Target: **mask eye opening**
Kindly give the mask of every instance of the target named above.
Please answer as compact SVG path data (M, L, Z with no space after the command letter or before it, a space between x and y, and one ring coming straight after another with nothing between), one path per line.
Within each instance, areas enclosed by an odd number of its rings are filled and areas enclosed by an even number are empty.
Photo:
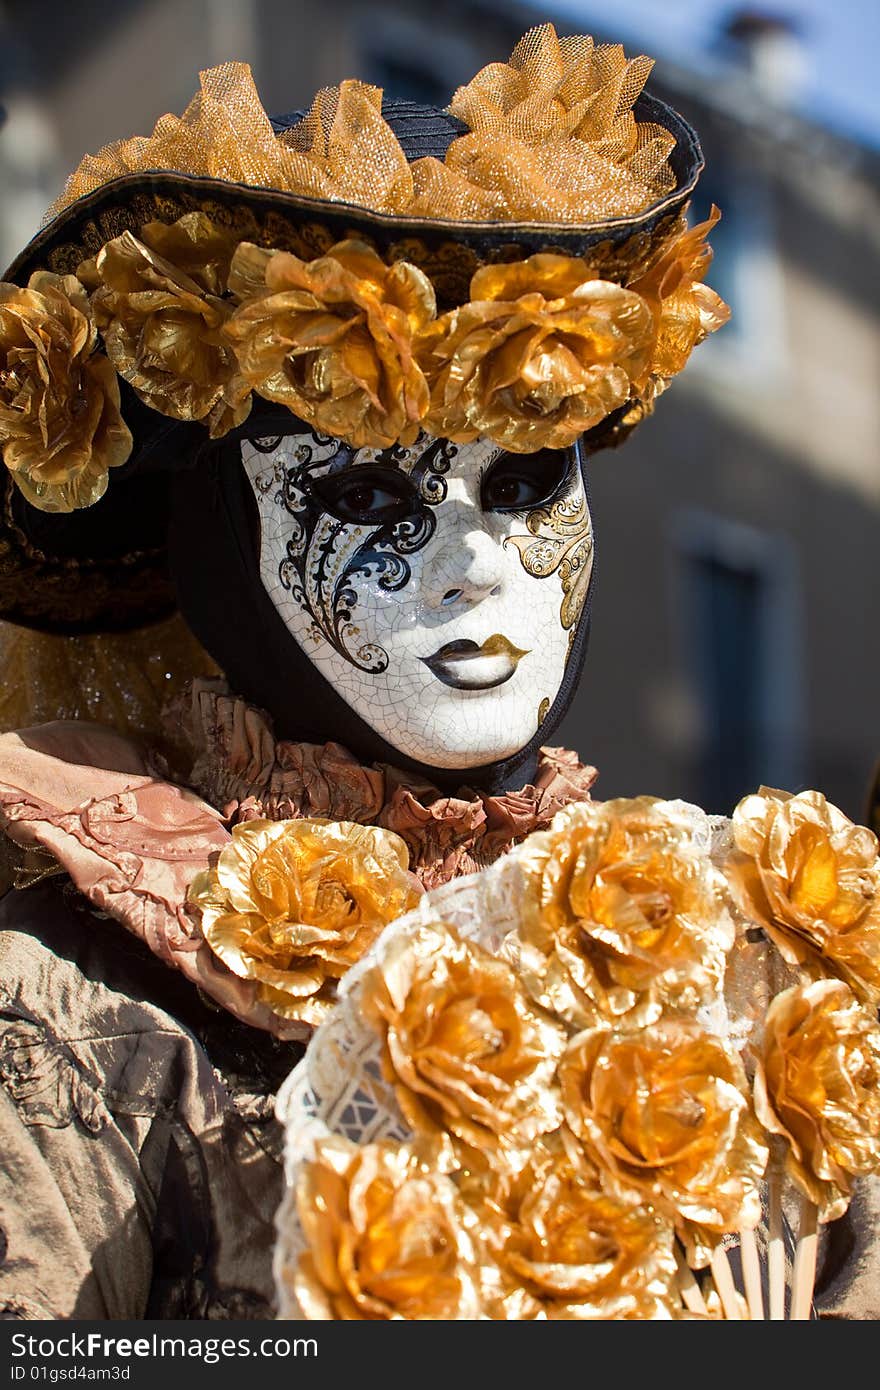
M563 450L544 449L532 454L514 454L505 451L496 456L480 475L480 493L482 510L520 516L551 504L562 494L570 490L577 475L579 465L576 445Z
M409 476L398 469L371 464L352 467L307 480L307 489L317 505L344 523L378 526L396 523L418 512L421 504L418 489Z

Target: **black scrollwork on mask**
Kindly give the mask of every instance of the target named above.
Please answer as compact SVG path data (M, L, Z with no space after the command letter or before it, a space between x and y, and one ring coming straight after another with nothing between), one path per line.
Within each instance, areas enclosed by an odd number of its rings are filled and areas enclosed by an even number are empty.
M412 514L384 524L352 524L329 513L310 486L310 479L358 466L353 450L312 432L298 440L293 464L286 464L270 485L278 484L274 499L285 508L290 524L285 556L279 566L279 581L311 619L312 630L359 670L377 675L388 668L388 654L380 645L365 641L357 620L358 586L367 583L389 597L405 588L412 576L409 558L427 545L436 530L435 508L447 498L446 476L456 454L456 446L445 440L420 441L411 449L394 446L369 460L373 465L400 468L416 486L417 496Z

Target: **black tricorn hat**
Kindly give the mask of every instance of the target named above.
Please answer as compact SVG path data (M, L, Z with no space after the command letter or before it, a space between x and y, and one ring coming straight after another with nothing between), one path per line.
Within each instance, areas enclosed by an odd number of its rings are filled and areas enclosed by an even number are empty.
M681 231L683 214L704 165L693 129L668 106L644 92L627 104L637 124L668 133L667 190L637 213L578 221L454 219L376 211L354 203L171 169L141 169L109 179L61 208L14 261L5 280L24 287L36 270L71 276L109 242L127 232L137 237L149 222L171 224L191 213L202 213L237 239L313 261L341 241L354 237L372 248L387 266L403 259L429 276L440 310L467 303L473 272L491 264L517 262L545 252L589 261L595 277L625 286L657 260L672 237ZM26 500L8 472L0 480L0 617L21 625L62 633L123 630L161 619L177 607L166 554L172 470L196 459L208 438L202 423L168 418L149 406L120 378L122 414L134 440L131 455L113 474L104 496L93 505L67 513L41 511ZM430 157L442 163L453 143L470 132L467 123L448 112L410 102L382 100L381 113L410 164ZM242 431L272 434L270 414L280 408L262 401ZM282 139L305 121L302 111L272 121L274 132ZM617 410L594 431L597 444L608 442L623 411Z

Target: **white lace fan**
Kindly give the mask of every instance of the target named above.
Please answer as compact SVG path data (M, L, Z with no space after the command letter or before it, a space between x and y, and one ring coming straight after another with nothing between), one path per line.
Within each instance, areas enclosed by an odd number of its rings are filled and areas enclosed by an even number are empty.
M304 1058L278 1093L277 1113L286 1131L286 1194L279 1212L275 1267L280 1318L308 1317L299 1300L297 1272L308 1247L295 1193L302 1166L311 1162L317 1143L335 1135L361 1147L385 1140L400 1145L413 1136L383 1069L383 1039L361 1010L363 984L419 929L441 921L493 956L508 956L521 920L524 857L530 852L528 841L487 870L449 883L425 895L417 909L388 926L370 951L343 981L335 1011L316 1032ZM796 1240L783 1207L781 1169L777 1161L761 1194L762 1216L756 1227L728 1233L705 1268L691 1269L677 1243L677 1289L682 1315L740 1318L810 1317L816 1250L815 1206L803 1203L800 1235ZM719 910L733 913L738 939L729 957L724 989L700 1007L695 1018L703 1030L742 1052L756 1032L770 996L792 981L765 941L750 941L750 924L727 902ZM688 825L692 849L714 864L722 863L730 847L729 823L682 803L659 803Z

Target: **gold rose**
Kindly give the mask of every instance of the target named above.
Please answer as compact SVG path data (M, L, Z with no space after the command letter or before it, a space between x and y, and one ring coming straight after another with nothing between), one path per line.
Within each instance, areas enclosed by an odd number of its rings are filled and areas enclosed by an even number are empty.
M211 950L236 976L254 981L258 998L280 1017L317 1026L332 1008L339 979L367 951L387 923L415 906L423 890L408 869L409 853L404 841L391 831L353 823L304 819L280 821L254 820L234 827L230 844L220 853L216 866L194 879L188 897L200 912L202 933Z
M402 260L389 267L364 243L350 239L332 247L326 255L308 263L293 255L242 243L234 255L229 284L239 304L223 332L236 353L242 374L257 393L288 406L293 413L316 428L360 448L415 442L429 404L428 386L415 354L416 335L436 316L434 289L422 270Z
M684 368L694 348L729 320L731 311L718 294L702 281L714 255L706 239L722 215L714 204L705 222L685 230L666 245L661 255L647 273L629 284L628 288L642 297L651 309L657 328L650 364L653 390L657 395L665 383Z
M431 404L425 426L433 433L462 443L483 434L513 453L566 447L630 398L634 385L646 378L654 334L654 321L648 304L638 295L617 284L593 278L587 261L551 254L538 254L523 262L482 267L472 278L469 303L444 315L420 334L420 356L431 385Z
M621 1200L603 1190L597 1176L573 1136L562 1130L538 1143L522 1171L512 1176L502 1171L490 1170L475 1193L464 1183L464 1194L479 1216L483 1242L491 1261L484 1264L486 1301L493 1317L515 1321L541 1316L553 1319L668 1318L678 1303L673 1226L648 1205Z
M796 795L765 788L743 799L734 812L731 824L735 849L724 868L741 909L762 926L788 965L804 968L811 977L836 976L846 981L865 1003L875 1008L880 1001L880 862L876 836L866 827L854 824L819 792L805 791Z
M294 1198L307 1247L289 1277L305 1318L310 1320L471 1319L480 1317L479 1266L469 1216L452 1181L441 1171L436 1154L423 1147L386 1142L358 1145L336 1137L317 1141L312 1159L301 1165Z
M521 921L506 948L531 996L543 1007L564 1018L574 1029L605 1022L631 1030L656 1021L671 1010L692 1011L719 994L735 931L724 901L724 881L700 846L693 817L656 798L642 797L576 805L557 814L547 831L531 836L517 857L523 878Z
M95 260L80 267L80 276L93 288L92 305L110 360L144 403L164 415L183 421L206 421L211 438L220 437L243 422L251 408L250 388L239 372L234 352L221 332L234 306L225 298L228 269L235 243L201 214L189 214L171 226L151 222L142 231L142 241L128 231L104 245Z
M848 1206L854 1177L880 1171L880 1033L875 1020L843 981L826 979L790 988L775 997L769 1008L754 1083L756 1116L785 1151L785 1170L801 1193L801 1215L792 1289L791 1318L809 1318L815 1272L817 1224L840 1217ZM779 1167L771 1171L771 1241L779 1241L781 1225ZM771 1261L771 1316L782 1316L784 1288L780 1287L781 1259Z
M756 1225L760 1215L758 1185L767 1163L767 1145L753 1114L745 1074L734 1050L687 1018L673 1016L635 1032L623 1032L604 1025L583 1032L571 1040L558 1068L565 1119L598 1167L608 1191L623 1194L639 1192L675 1221L688 1246L706 1263L725 1232Z
M85 289L76 278L37 271L30 277L27 288L0 282L0 444L4 462L26 500L41 511L66 512L95 504L106 491L109 470L124 463L130 455L133 440L121 416L118 380L112 365L98 349L98 331Z
M445 922L424 923L393 943L360 983L359 1005L364 1019L381 1038L383 1072L392 1085L405 1118L415 1131L435 1137L447 1133L472 1152L474 1163L523 1149L559 1124L559 1099L554 1080L556 1063L566 1037L558 1023L531 1006L512 967L475 944L463 939Z

